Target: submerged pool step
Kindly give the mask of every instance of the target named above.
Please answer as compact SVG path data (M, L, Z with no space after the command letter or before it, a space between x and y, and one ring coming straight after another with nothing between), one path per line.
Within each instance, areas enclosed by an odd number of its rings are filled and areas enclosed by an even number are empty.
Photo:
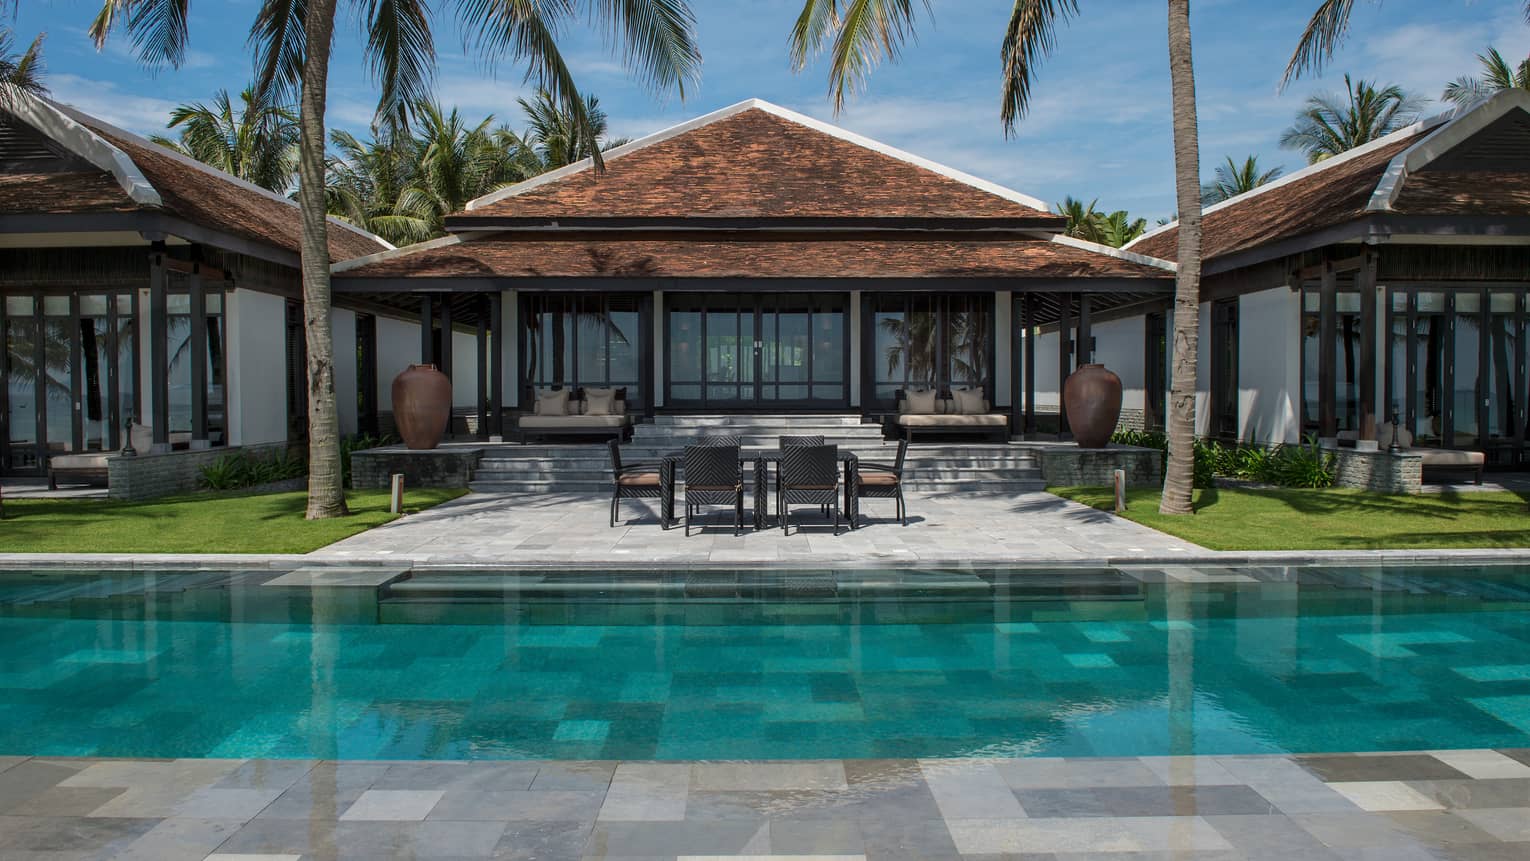
M820 572L755 573L697 572L679 574L624 572L619 577L563 572L540 574L529 572L500 574L424 574L389 584L382 592L383 601L444 601L471 602L529 598L693 599L786 600L853 598L861 596L934 596L951 595L986 596L993 592L993 583L968 573L876 572L860 576Z

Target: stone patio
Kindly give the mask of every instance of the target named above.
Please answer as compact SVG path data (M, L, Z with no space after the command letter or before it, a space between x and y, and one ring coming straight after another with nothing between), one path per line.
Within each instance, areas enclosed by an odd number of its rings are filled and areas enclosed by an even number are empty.
M909 493L909 526L901 526L893 517L892 500L862 500L862 528L834 533L827 521L810 508L794 513L790 536L776 528L733 534L731 512L710 508L688 538L679 524L666 531L660 528L657 500L623 500L617 528L609 527L609 496L586 494L501 495L473 494L324 548L312 555L330 558L390 556L414 562L475 564L616 563L713 563L874 561L934 563L1025 562L1140 556L1146 558L1205 552L1195 545L1044 492L1012 494Z
M1502 861L1530 858L1530 750L1478 750L1356 755L1094 759L854 760L775 762L363 762L356 761L0 759L0 856L10 860L139 859L146 861L318 861L322 859L538 859L544 861L730 858L859 861L1182 859L1197 861L1433 861Z

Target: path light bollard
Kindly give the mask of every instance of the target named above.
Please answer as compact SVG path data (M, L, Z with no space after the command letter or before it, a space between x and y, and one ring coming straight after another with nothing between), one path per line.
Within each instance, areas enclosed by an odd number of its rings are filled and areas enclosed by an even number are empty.
M1127 511L1126 488L1126 475L1124 469L1118 468L1113 471L1115 498L1115 512L1119 514Z
M403 474L391 474L390 499L389 514L399 515L403 513L403 500L404 478Z

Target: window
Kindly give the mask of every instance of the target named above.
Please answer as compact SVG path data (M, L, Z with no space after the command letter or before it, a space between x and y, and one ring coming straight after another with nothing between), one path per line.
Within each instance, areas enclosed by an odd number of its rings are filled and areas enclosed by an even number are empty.
M1236 439L1239 433L1239 308L1237 299L1217 301L1212 305L1210 418L1209 434L1214 437Z
M358 430L361 434L376 437L378 432L377 332L376 317L368 314L356 314L357 405Z
M1162 312L1145 314L1144 405L1144 425L1147 430L1162 431L1166 428L1168 367L1167 360L1168 350L1166 320L1166 314Z
M643 333L639 296L591 295L527 295L523 313L525 378L535 389L576 388L585 386L626 388L628 409L644 407L648 394L642 389Z
M872 382L871 406L893 408L898 389L921 388L944 390L956 387L982 388L986 397L993 399L993 295L879 294L872 298L870 374Z
M302 305L295 301L287 301L286 305L285 334L287 416L289 442L306 439L308 431L306 336Z

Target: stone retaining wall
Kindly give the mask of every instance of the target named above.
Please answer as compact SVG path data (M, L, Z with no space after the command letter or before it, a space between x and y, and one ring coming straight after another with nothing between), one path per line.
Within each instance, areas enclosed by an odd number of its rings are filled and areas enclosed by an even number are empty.
M195 491L200 488L201 468L231 454L244 453L258 457L270 457L284 455L289 447L287 442L253 446L178 451L158 454L141 453L131 457L115 456L107 458L109 486L108 496L113 499L136 501Z
M1337 455L1335 486L1345 488L1392 494L1417 494L1421 492L1422 480L1422 454L1406 451L1394 454L1385 450L1365 451L1349 448L1340 448L1329 452Z
M1082 449L1072 445L1055 445L1037 446L1033 449L1040 464L1043 477L1048 487L1089 486L1113 486L1115 469L1125 469L1127 487L1155 487L1162 484L1162 453L1158 449L1113 445L1105 449Z
M412 451L400 445L353 452L352 457L352 486L357 489L389 487L391 474L402 473L407 487L467 488L482 454L482 448L442 448L425 451Z

